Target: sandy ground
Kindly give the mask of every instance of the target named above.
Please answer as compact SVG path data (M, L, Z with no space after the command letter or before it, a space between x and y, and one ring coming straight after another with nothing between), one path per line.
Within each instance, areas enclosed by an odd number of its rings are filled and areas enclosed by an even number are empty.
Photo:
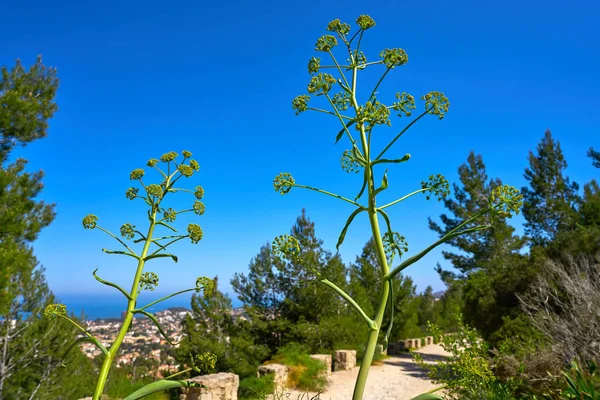
M371 367L366 386L364 400L409 400L418 395L440 386L431 382L424 371L412 359L410 353L397 356L391 356L384 361L384 365ZM320 397L315 397L316 393L302 394L298 392L286 393L282 398L286 400L308 400L312 399L329 400L346 400L351 399L355 382L360 368L355 368L350 371L341 371L333 372L327 390L320 394ZM425 362L435 362L440 360L448 354L438 345L429 345L419 350Z

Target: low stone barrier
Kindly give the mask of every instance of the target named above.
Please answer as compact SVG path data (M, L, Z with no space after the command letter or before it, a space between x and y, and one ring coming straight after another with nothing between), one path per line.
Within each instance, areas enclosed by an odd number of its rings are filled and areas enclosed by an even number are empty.
M387 350L387 354L391 355L395 355L400 354L406 351L407 349L406 345L406 341L399 341L397 342L389 342Z
M337 350L335 353L335 358L334 369L335 371L344 370L352 370L356 365L356 350Z
M332 356L328 354L313 354L315 355L310 355L310 358L320 361L321 363L325 365L326 369L324 373L325 376L328 377L331 375L332 371Z
M257 377L266 376L264 375L273 374L273 379L275 392L278 393L282 391L286 387L288 378L289 369L287 366L280 364L267 364L259 366L257 373Z
M427 336L425 337L426 341L426 345L430 345L434 344L434 340L433 336Z
M239 379L238 375L231 373L218 373L215 374L199 376L189 379L188 381L199 383L206 387L197 387L183 388L179 400L237 400L237 395L239 384Z

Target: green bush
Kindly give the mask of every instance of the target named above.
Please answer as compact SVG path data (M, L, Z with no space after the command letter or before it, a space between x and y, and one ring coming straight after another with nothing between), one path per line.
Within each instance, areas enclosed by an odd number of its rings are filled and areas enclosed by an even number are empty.
M242 379L239 384L238 397L241 400L252 400L265 399L269 393L270 394L274 392L273 374L269 374L259 378L253 377Z
M326 387L327 381L325 375L325 366L320 362L311 358L306 347L298 343L292 342L280 348L271 362L283 364L289 367L288 381L287 383L289 387L302 390L321 391Z

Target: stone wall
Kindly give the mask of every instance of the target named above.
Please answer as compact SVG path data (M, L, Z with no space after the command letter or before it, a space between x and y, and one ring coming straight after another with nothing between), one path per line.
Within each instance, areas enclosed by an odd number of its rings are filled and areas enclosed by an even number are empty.
M179 400L237 400L237 395L239 384L239 379L238 375L231 373L218 373L215 374L199 376L189 379L189 381L199 383L205 386L205 388L199 387L183 388Z
M310 358L317 360L324 364L326 368L324 374L327 378L331 375L332 371L332 356L328 354L313 354L315 355L310 355Z
M356 365L356 350L336 350L335 354L334 371L344 370L352 370Z
M257 373L258 377L264 376L269 374L273 374L273 379L275 392L278 393L282 391L286 387L288 378L288 374L289 370L287 366L280 364L268 364L259 366Z

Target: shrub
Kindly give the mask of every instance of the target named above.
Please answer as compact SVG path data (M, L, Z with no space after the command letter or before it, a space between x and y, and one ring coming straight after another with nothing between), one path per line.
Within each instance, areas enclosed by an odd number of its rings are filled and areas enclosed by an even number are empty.
M274 389L273 375L269 374L259 378L253 377L242 379L239 384L238 397L241 400L246 400L265 399L267 395L273 393Z
M302 390L321 391L326 387L327 381L324 375L325 370L325 366L320 362L311 358L307 351L306 347L298 343L292 342L280 348L277 353L272 362L283 364L289 367L288 381L287 383L289 387L296 388Z

